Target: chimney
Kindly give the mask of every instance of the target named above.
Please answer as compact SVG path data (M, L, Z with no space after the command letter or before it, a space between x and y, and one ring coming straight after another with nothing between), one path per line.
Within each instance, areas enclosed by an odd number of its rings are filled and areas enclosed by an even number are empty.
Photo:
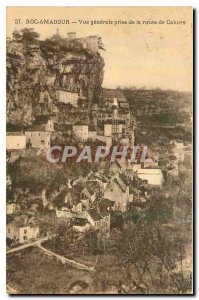
M71 40L76 39L76 32L68 32L67 35L68 36L68 40Z

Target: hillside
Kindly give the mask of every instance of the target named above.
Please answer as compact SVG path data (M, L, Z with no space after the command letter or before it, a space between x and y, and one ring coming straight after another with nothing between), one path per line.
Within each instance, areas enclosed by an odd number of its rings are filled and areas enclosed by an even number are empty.
M185 141L191 141L192 137L192 96L191 92L182 92L169 90L153 89L149 90L145 89L123 89L122 91L129 102L130 108L137 120L137 141L143 142L143 139L149 143L149 138L152 142L154 136L156 140L160 133L164 133L169 139L181 139Z
M15 37L15 39L7 42L7 122L13 124L31 124L37 115L44 114L55 114L59 122L67 122L72 109L75 118L76 110L66 105L61 105L58 103L57 90L61 88L69 91L78 93L83 103L79 103L80 107L88 113L88 109L93 102L98 102L101 96L102 88L104 61L99 52L94 53L88 49L84 49L77 44L67 44L64 39L49 39L42 41L35 37L29 41L23 32L21 39ZM29 30L28 35L33 34ZM82 114L84 118L87 115Z

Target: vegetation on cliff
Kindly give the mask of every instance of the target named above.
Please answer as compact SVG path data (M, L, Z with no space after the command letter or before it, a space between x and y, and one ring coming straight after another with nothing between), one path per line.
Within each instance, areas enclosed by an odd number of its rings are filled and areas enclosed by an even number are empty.
M54 113L59 114L61 107L59 107L56 93L57 89L62 88L75 92L88 103L89 108L93 102L98 102L102 93L102 88L104 60L99 52L93 53L87 49L82 49L77 43L68 45L66 39L52 40L54 39L39 40L39 34L32 29L25 28L20 31L14 31L12 41L7 41L7 122L14 124L31 124L37 115L41 114L41 104L43 100L42 96L48 94L49 97L45 114L49 114ZM103 45L99 39L99 49ZM67 109L64 113L67 114Z

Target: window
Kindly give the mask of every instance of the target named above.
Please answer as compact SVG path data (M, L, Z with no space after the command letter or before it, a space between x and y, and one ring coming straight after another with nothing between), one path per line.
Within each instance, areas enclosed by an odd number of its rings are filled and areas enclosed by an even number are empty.
M24 228L24 234L28 233L27 232L26 228L25 230Z
M23 239L26 240L27 240L27 236L23 236Z
M40 136L40 133L37 134Z
M11 233L10 227L8 230L8 233Z

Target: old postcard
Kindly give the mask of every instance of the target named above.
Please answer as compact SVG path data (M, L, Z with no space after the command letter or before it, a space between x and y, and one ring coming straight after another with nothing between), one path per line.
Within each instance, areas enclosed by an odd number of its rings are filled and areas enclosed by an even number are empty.
M193 294L192 211L192 90L193 78L192 7L19 7L9 6L7 10L6 60L7 66L7 136L6 143L7 179L6 227L7 247L7 293L12 294L122 294L180 294Z

